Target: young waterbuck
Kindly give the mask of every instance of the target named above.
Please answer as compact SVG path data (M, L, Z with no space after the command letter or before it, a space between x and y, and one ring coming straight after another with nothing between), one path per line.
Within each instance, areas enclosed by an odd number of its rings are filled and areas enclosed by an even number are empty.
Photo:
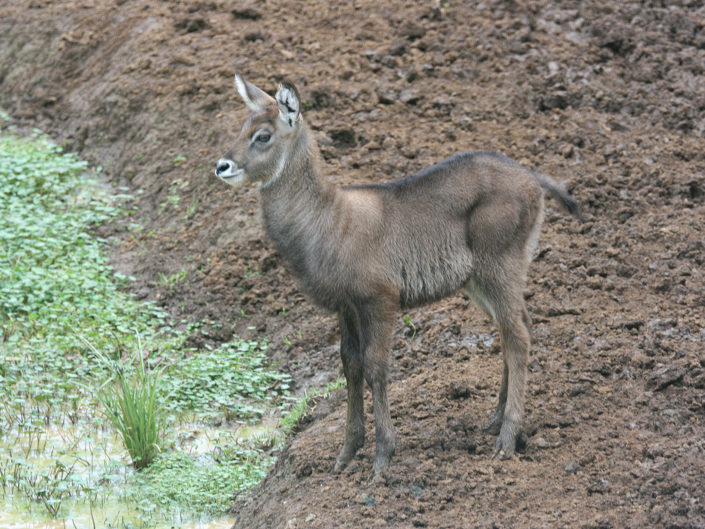
M247 181L259 181L264 223L267 233L305 291L315 303L338 314L341 332L341 358L347 382L348 400L345 440L335 466L338 471L346 466L364 443L363 378L371 387L375 420L376 444L375 473L387 465L395 450L396 440L389 409L387 387L390 338L398 310L433 302L462 289L499 327L504 356L504 365L498 406L487 428L498 435L494 455L504 458L514 455L524 407L530 320L523 297L529 263L536 247L543 214L543 187L577 217L579 205L549 177L530 170L500 154L488 152L459 153L426 170L391 183L338 188L320 176L318 148L300 113L301 102L296 88L290 82L281 83L274 99L236 74L235 85L250 112L233 147L217 163L215 174L231 186Z

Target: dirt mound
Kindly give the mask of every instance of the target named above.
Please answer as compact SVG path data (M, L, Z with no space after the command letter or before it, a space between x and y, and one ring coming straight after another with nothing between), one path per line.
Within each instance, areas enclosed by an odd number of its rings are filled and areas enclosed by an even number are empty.
M306 119L318 136L331 178L340 183L385 181L400 177L462 150L497 150L564 181L584 206L588 220L581 225L558 211L551 200L537 259L530 272L528 304L535 321L527 407L527 445L516 461L491 461L492 439L480 431L496 402L501 363L495 331L485 317L461 297L408 313L416 332L400 321L395 337L391 406L400 441L394 463L379 484L371 483L372 442L340 477L330 472L342 439L345 405L342 393L319 404L260 488L236 503L237 527L705 527L705 325L704 234L705 12L702 2L426 2L376 1L291 3L272 0L235 5L221 0L190 0L181 2L33 0L0 6L0 103L22 127L40 127L105 170L115 188L127 188L135 197L131 221L109 226L116 268L135 277L135 294L159 302L177 319L211 320L204 340L223 341L235 333L270 339L271 357L295 375L300 387L327 381L338 372L336 320L306 303L260 228L256 189L230 190L210 175L246 112L232 88L234 70L271 91L282 77L292 79L301 90Z

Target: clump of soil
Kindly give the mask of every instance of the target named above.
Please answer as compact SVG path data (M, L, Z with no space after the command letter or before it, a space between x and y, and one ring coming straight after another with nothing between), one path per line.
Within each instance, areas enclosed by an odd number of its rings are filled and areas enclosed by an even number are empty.
M312 307L300 293L260 228L256 189L230 190L212 176L212 166L226 149L246 112L231 86L234 70L269 91L284 77L293 80L301 90L306 120L317 133L330 178L339 184L381 182L401 177L463 150L496 150L564 181L586 210L587 221L581 224L560 213L551 201L527 296L534 323L526 422L526 446L515 461L491 460L492 438L481 431L495 404L502 362L494 329L462 296L408 313L416 332L399 321L393 351L392 411L400 442L393 464L380 482L370 482L373 449L371 423L366 448L342 475L330 473L342 440L345 406L343 391L319 403L283 452L274 470L254 492L235 502L236 527L515 527L705 527L705 315L704 255L705 9L700 2L482 2L286 2L271 0L233 5L223 0L149 1L30 0L0 7L0 103L18 127L39 127L104 170L114 188L133 193L133 214L102 230L112 242L114 267L136 279L131 288L141 298L158 302L177 320L212 322L200 340L218 343L236 334L270 341L270 357L295 376L299 388L326 383L338 373L336 319Z

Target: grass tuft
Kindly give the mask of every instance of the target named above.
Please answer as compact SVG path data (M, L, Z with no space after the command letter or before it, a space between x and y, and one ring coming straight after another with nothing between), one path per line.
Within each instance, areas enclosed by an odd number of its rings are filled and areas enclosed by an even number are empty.
M112 375L96 392L97 397L103 406L106 416L118 431L136 469L142 469L150 465L161 449L165 428L165 418L158 401L160 372L149 372L145 367L142 349L138 349L135 354L135 370L128 370L126 366L110 363ZM96 350L96 354L104 363L109 361Z
M328 383L323 391L315 389L305 392L303 396L296 400L281 418L281 431L285 436L296 432L297 429L304 419L309 414L313 402L322 399L328 398L332 392L346 386L346 382L344 378L339 375L335 380Z

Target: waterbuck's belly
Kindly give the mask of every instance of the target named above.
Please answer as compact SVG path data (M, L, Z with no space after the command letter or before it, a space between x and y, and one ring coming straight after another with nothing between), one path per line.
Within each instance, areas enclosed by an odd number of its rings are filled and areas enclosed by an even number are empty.
M468 280L471 274L474 261L472 254L464 244L460 249L456 246L452 252L447 248L434 248L430 251L408 255L406 259L398 259L395 267L395 282L399 285L401 306L407 308L433 302L446 297L459 290Z

